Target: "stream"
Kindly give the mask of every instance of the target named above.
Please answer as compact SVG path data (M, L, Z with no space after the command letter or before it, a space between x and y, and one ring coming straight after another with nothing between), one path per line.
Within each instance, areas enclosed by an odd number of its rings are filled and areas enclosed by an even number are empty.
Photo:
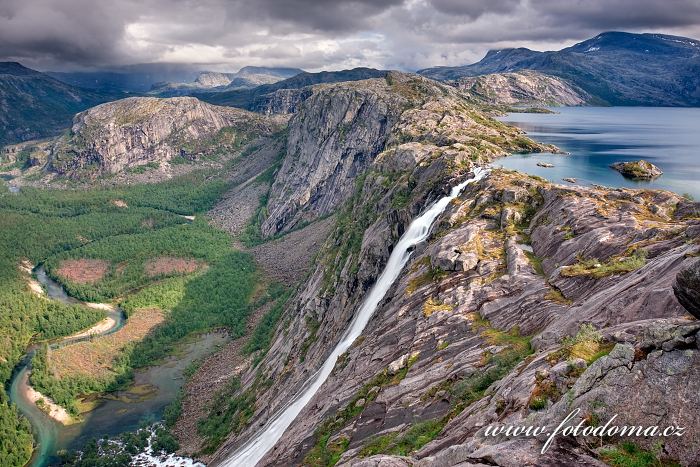
M331 373L339 356L345 352L361 334L388 291L398 277L412 254L414 246L424 241L428 236L434 220L441 214L452 200L457 197L467 185L483 178L489 171L477 167L473 177L452 188L450 194L435 202L421 215L413 221L397 243L390 256L384 269L376 282L372 287L339 342L318 371L312 375L288 404L270 418L260 431L255 434L243 445L222 461L220 465L228 467L238 466L249 467L256 465L277 442L302 410L310 401Z
M31 345L14 371L9 388L9 397L23 415L30 421L35 439L36 446L29 464L33 467L43 467L55 463L58 459L57 454L62 450L80 449L89 439L115 435L129 431L133 431L146 424L160 421L164 408L175 399L184 381L183 372L191 362L208 354L216 345L225 343L226 336L211 332L186 343L177 355L168 357L157 365L135 371L133 384L126 390L103 394L93 394L83 399L83 403L91 405L93 410L82 414L80 422L68 425L64 425L50 417L36 406L27 396L27 387L32 358L40 344ZM113 320L111 327L96 334L67 337L50 344L53 349L117 332L125 323L124 313L118 308L107 311L107 316ZM39 266L34 271L37 280L41 283L49 298L72 304L85 304L69 296L60 285L48 277L43 267Z

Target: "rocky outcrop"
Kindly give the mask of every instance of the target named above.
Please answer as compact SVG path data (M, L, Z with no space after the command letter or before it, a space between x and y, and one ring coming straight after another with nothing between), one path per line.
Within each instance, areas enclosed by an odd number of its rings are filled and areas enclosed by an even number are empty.
M611 165L611 167L619 172L626 177L635 180L651 180L657 178L664 173L656 165L644 160L637 160L639 161L623 162L618 162Z
M201 72L195 80L194 84L200 87L208 88L212 88L221 86L225 86L231 83L232 79L231 75L226 73L208 72Z
M385 170L398 171L412 169L418 160L435 158L442 155L453 164L469 164L474 161L486 161L512 151L536 152L556 149L538 144L523 136L519 131L490 119L475 109L466 96L451 88L413 75L391 72L387 78L305 88L311 95L304 100L289 123L286 156L272 188L268 205L269 215L262 227L264 235L273 235L330 213L349 197L355 186L355 182L376 160Z
M455 83L458 88L470 93L486 102L498 105L530 105L553 106L576 106L585 105L591 98L588 93L560 78L532 71L520 71L522 72L496 73L473 77L465 77L460 79Z
M697 379L700 369L700 351L696 350L700 324L668 319L646 322L640 326L622 326L611 339L614 346L609 354L578 370L569 363L560 367L538 359L518 367L519 374L514 373L494 385L493 390L483 400L469 408L444 429L473 432L467 441L458 441L452 447L435 440L418 453L417 465L458 465L462 462L477 462L487 460L489 465L509 466L526 465L609 465L601 461L615 444L621 440L658 454L664 460L672 459L682 465L698 465L697 442L686 434L699 432L700 426L692 408L698 401L698 396L685 382ZM604 438L599 435L571 437L559 435L545 454L539 452L548 438L546 434L534 438L501 436L492 439L483 434L486 425L518 424L549 427L550 432L572 413L576 414L566 426L603 427L612 418L610 425L621 427L684 427L683 436L658 437L638 436ZM532 410L532 392L546 386L551 394L556 394L554 382L563 378L570 381L564 385L562 396L542 410Z
M329 379L264 460L263 465L298 465L341 450L340 465L557 465L566 464L604 465L605 450L594 450L585 438L558 437L545 455L539 454L544 440L537 438L489 438L483 430L489 424L557 425L573 409L580 408L579 420L603 420L620 413L619 424L678 425L698 434L698 395L686 383L700 372L699 325L688 320L688 314L675 297L672 286L675 275L695 261L697 220L684 214L693 210L693 203L666 192L555 186L539 179L497 170L486 180L468 190L440 217L429 240L420 247L360 338L340 360ZM362 296L380 270L393 242L413 213L429 202L428 177L445 160L417 157L411 177L420 181L406 211L390 209L397 184L370 209L382 214L365 230L357 260L322 262L292 306L295 316L277 339L259 371L276 383L271 391L258 388L252 427L227 443L214 458L213 465L279 407L321 362L330 346L334 345ZM699 463L696 436L664 438L660 456L689 466ZM402 151L392 150L377 158L375 164L396 168L411 161ZM369 172L359 195L366 203L384 182ZM353 240L346 231L334 235L336 249ZM655 450L653 439L634 438L640 449ZM360 213L367 205L357 203L351 219L364 227ZM336 263L341 271L328 277L323 272ZM253 385L254 373L243 373L243 380ZM309 319L319 324L311 333ZM619 439L605 440L609 448Z
M90 109L76 116L70 133L58 139L52 150L49 168L59 174L77 177L113 174L129 168L151 163L166 164L177 157L192 161L205 154L231 152L256 135L267 135L279 127L279 121L238 109L214 106L189 97L162 99L157 98L135 97L108 103Z
M686 310L700 320L700 259L696 261L678 273L673 288L677 299L686 309Z

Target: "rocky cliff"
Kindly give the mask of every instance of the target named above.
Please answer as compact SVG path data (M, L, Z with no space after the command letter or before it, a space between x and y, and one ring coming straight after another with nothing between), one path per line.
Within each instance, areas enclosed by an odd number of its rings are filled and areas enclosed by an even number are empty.
M677 301L671 288L677 273L685 269L699 252L698 206L666 192L565 188L517 174L497 171L481 184L468 190L443 216L428 242L417 250L404 273L356 344L340 359L333 374L264 461L263 465L328 465L330 459L349 465L559 465L563 463L602 465L607 451L590 438L559 437L545 456L539 455L544 439L484 437L483 428L489 424L556 425L572 410L581 409L575 423L594 424L618 414L618 425L677 425L698 434L698 393L687 383L700 377L699 325ZM365 289L378 273L395 237L407 220L381 200L375 208L390 213L367 228L354 270L347 265L327 289L322 286L327 273L319 269L300 296L296 318L279 338L259 372L288 389L316 368L329 347L334 344ZM665 438L660 456L689 466L699 463L697 437ZM278 389L260 396L256 415L263 418L283 402L288 390ZM638 447L657 452L656 439L634 438ZM608 447L625 440L613 437L605 442ZM347 234L335 237L339 245L348 240ZM230 448L225 446L215 459L222 459Z
M443 151L461 152L474 160L486 161L510 151L540 151L549 149L520 136L518 131L484 117L470 104L469 97L449 87L413 75L391 72L387 77L333 85L321 85L306 89L311 93L301 104L289 123L286 156L273 184L268 205L269 214L262 227L263 235L275 235L330 213L351 195L357 178L363 175L383 150L398 154L398 166L391 169L397 171L409 169L418 159L438 156Z
M482 99L486 102L498 105L530 105L553 106L577 106L584 105L591 100L591 96L581 89L559 78L532 71L522 71L507 73L497 73L473 77L460 78L455 84L458 88L470 93Z
M278 128L279 121L238 109L210 105L190 97L171 98L167 99L136 97L103 104L76 115L70 132L57 140L52 149L49 168L59 174L73 177L112 174L131 168L151 163L166 164L177 158L193 160L213 152L224 152L233 150L256 135L266 135Z

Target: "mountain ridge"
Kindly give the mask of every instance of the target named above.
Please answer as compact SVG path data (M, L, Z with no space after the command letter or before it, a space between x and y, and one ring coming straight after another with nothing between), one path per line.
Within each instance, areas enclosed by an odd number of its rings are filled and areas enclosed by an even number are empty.
M489 51L479 62L463 66L426 68L417 72L422 75L441 80L454 80L464 77L527 70L537 71L562 78L579 87L595 97L595 103L610 105L695 106L700 104L700 42L694 39L653 33L637 34L622 32L605 32L594 37L558 51L539 52L524 48L509 48Z
M177 83L167 82L154 84L148 93L162 97L174 97L180 95L188 95L198 92L221 92L229 90L248 89L267 84L272 84L292 77L305 72L298 68L247 66L234 73L202 71L193 82L183 83Z
M74 114L93 106L122 96L114 93L105 93L72 86L43 73L24 66L16 62L0 62L0 147L9 144L56 135L69 126Z
M305 72L275 83L262 85L248 90L235 90L212 94L193 94L194 96L212 104L233 106L255 111L264 107L268 99L273 97L273 93L283 90L295 90L317 84L360 80L383 77L387 75L388 71L364 67L358 67L349 70L331 71L324 71L315 73Z

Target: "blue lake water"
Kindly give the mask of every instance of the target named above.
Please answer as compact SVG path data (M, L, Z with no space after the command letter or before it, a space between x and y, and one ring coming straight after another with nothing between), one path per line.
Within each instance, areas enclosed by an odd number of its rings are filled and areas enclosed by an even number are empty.
M596 184L617 187L666 189L682 194L687 193L700 200L700 108L599 107L565 107L552 109L556 114L538 114L516 113L499 118L503 122L514 125L526 131L529 136L538 141L555 145L571 155L543 154L519 154L496 160L494 165L517 170L542 177L561 184L564 177L576 178L578 184ZM614 162L639 160L644 159L660 167L664 174L656 180L645 182L629 180L608 166ZM537 167L537 162L553 163L553 168Z

